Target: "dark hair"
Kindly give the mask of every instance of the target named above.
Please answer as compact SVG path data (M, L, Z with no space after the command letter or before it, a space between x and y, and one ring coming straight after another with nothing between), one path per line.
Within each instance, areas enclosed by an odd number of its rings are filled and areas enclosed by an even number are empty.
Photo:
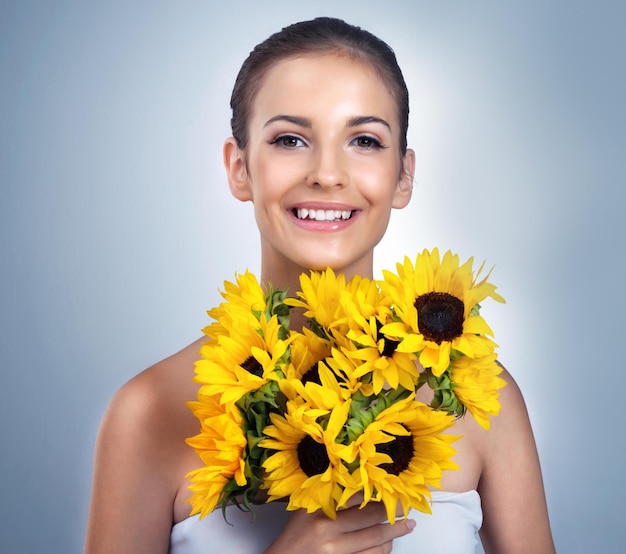
M400 150L403 155L406 151L409 109L408 92L407 87L393 51L386 43L369 32L338 19L325 17L321 17L312 20L296 23L284 28L256 46L242 65L235 82L230 103L232 111L231 126L233 136L240 148L246 149L248 138L247 126L253 101L262 83L265 73L279 61L303 55L337 52L367 64L378 73L396 101L400 128Z

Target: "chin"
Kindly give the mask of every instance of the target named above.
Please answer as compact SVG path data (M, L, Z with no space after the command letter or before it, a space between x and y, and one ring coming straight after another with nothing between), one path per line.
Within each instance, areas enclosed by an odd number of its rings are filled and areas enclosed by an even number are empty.
M350 273L350 274L363 267L364 263L364 259L348 259L343 256L338 256L334 257L325 255L323 256L313 258L309 257L300 264L301 266L313 271L322 271L328 268L332 269L336 273Z

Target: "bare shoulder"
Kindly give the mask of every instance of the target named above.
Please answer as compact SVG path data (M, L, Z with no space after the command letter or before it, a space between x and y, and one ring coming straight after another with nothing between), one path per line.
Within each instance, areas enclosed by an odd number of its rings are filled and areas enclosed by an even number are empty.
M144 371L123 385L112 398L101 423L95 451L93 487L85 551L90 553L103 552L167 552L169 545L169 532L174 519L174 505L191 451L184 440L198 431L197 421L186 406L186 402L195 398L197 388L192 379L200 345L198 340L179 352Z
M156 462L162 460L150 448L157 445L159 451L167 450L169 444L167 439L176 438L182 431L195 430L195 420L186 406L186 402L195 398L198 386L193 382L194 364L197 359L201 341L197 341L175 354L161 361L134 377L120 388L113 397L105 413L100 430L97 454L110 442L114 442L118 447L125 446L136 452L143 449L153 462L153 466L159 466Z
M121 387L113 397L103 420L103 430L109 425L115 427L115 422L119 420L125 421L125 428L131 423L137 424L137 431L148 431L152 429L160 435L169 427L174 413L185 414L189 412L185 405L186 401L194 399L197 391L197 385L193 384L194 367L202 341L199 340L173 355L161 361L137 375ZM160 431L153 423L160 423Z
M534 445L534 440L525 401L518 385L509 371L504 367L500 376L506 381L507 385L499 390L501 409L497 417L491 418L491 430L485 435L489 438L485 461L486 465L499 462L502 446L513 447L517 450L522 450L525 442L531 441Z
M512 458L522 462L528 457L532 455L536 456L535 442L525 401L521 390L511 374L504 367L501 376L508 384L499 391L500 395L501 409L499 415L491 419L491 429L486 433L487 441L484 463L484 472L489 473L490 469L501 464L503 455L507 454Z
M491 428L486 437L483 466L479 487L483 505L484 521L481 536L487 552L503 552L512 553L533 552L539 554L554 552L548 517L540 465L531 425L522 392L509 372L505 368L501 376L508 384L500 392L501 410L499 415L491 420Z

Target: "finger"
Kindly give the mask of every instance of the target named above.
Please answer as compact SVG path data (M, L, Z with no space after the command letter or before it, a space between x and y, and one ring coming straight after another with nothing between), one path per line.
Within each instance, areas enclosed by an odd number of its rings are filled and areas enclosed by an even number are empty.
M412 507L411 509L410 505L405 515L403 504L402 503L398 501L396 507L396 518L404 519L406 516L410 515Z
M392 552L393 546L393 542L390 542L370 548L358 552L358 554L388 554Z
M362 508L357 505L337 512L337 519L345 533L348 533L372 526L387 521L387 516L384 504L380 502L371 502Z
M363 493L357 493L352 496L346 503L347 504L343 507L339 510L344 510L356 506L360 506L364 498ZM404 510L402 503L399 500L396 505L396 518L404 519L406 515L409 515L410 509L405 515ZM378 502L372 501L370 502L375 504Z
M391 551L391 546L394 539L404 536L412 532L416 524L415 520L407 520L405 521L400 521L392 525L388 523L382 523L343 535L340 540L341 547L346 547L349 545L353 552L379 552ZM388 546L390 550L385 550Z
M359 506L363 501L364 500L364 496L362 492L358 492L349 498L344 507L340 508L343 509L350 508L355 506Z

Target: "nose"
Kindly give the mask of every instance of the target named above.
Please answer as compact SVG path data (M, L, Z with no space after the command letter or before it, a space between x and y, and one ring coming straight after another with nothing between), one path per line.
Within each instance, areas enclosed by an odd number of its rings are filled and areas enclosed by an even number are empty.
M324 148L319 148L314 151L311 162L311 166L306 178L306 183L311 186L316 186L326 188L343 187L347 185L349 179L345 160L340 149L329 146Z

